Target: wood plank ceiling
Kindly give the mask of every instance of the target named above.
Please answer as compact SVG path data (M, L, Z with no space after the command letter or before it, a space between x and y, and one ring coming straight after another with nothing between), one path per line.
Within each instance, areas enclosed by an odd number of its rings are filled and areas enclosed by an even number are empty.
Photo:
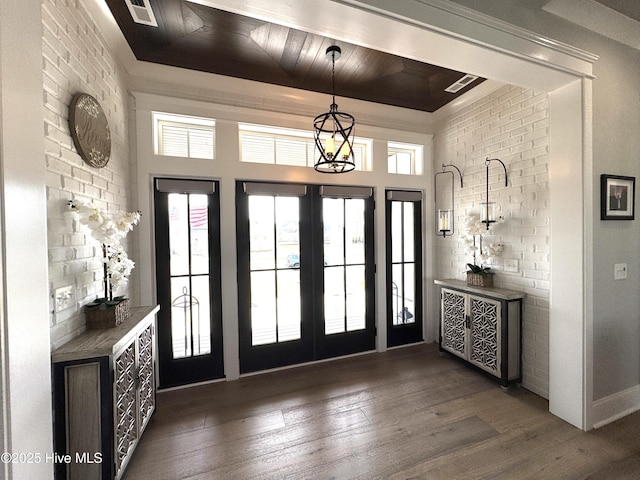
M322 36L193 3L186 0L150 0L159 27L143 25L134 22L124 0L106 0L109 7L135 56L139 60L323 93L331 94L331 62L325 55L327 47L336 44L342 49L342 56L336 63L335 83L337 97L346 97L429 112L433 112L485 80L479 77L456 93L448 93L445 89L465 76L464 72L459 72L347 43Z

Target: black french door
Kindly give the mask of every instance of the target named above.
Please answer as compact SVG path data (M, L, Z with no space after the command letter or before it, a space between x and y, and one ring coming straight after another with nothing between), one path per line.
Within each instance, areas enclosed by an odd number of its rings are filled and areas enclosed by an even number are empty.
M373 200L371 188L238 182L236 193L238 260L240 364L241 372L255 371L370 350L375 347L374 302Z
M164 388L224 377L223 353L220 254L220 212L217 182L200 180L155 179L155 226L157 297L160 308L158 315L158 339L159 387Z
M388 190L386 194L385 210L386 226L387 315L387 344L390 347L423 341L422 263L422 192Z

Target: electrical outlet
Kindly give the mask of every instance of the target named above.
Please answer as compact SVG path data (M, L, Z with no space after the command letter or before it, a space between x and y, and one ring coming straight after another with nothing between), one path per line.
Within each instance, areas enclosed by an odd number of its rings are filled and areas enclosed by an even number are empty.
M518 260L516 259L504 259L504 271L507 272L513 272L517 273L519 269Z
M74 303L73 286L65 286L65 287L56 288L54 296L54 308L56 313L66 309L72 307Z
M614 264L614 280L619 280L626 279L627 277L627 264L625 263L620 263L618 264Z

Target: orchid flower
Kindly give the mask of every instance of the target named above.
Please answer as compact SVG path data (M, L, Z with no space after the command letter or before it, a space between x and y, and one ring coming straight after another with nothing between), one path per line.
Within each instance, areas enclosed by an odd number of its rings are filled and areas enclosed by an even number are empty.
M88 227L93 238L102 244L104 277L105 299L113 300L112 288L122 286L127 283L127 278L131 273L135 265L133 261L129 259L126 252L120 243L140 220L141 216L140 212L124 212L120 211L112 213L102 209L91 203L87 203L80 200L73 200L68 203L69 209L78 215L79 223Z

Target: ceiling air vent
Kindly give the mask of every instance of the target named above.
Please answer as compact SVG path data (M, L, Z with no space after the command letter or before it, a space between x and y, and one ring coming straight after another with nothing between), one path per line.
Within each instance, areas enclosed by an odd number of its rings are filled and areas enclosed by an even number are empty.
M158 25L154 13L148 0L124 0L132 16L134 22L145 25L157 27Z
M467 74L444 90L447 92L452 93L456 93L465 87L478 78L478 76Z

